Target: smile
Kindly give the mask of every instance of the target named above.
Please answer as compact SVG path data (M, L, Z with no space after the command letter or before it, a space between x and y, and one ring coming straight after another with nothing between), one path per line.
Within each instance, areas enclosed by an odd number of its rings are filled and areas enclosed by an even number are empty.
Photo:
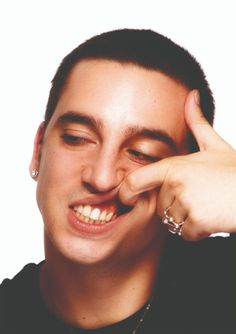
M97 207L93 207L89 205L80 205L78 206L74 206L73 209L76 214L77 217L84 222L90 224L105 224L114 220L118 217L117 216L130 210L130 208L122 206L119 210L115 210L113 207L113 211L108 209L102 209Z
M102 210L96 207L94 208L89 205L80 205L74 207L74 210L78 218L87 223L94 224L104 224L109 222L113 220L118 216L115 212L104 210Z

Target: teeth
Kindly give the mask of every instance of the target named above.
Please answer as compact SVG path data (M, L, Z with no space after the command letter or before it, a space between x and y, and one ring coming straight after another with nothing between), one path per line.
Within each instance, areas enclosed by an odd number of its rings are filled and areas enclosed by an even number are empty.
M89 221L89 217L87 216L86 217L85 215L84 220L86 223Z
M105 210L103 211L102 212L100 216L100 220L102 221L105 221L106 215L106 211Z
M99 215L100 217L101 212L99 208L94 208L96 209L93 209L90 215L90 219L97 220L99 220Z
M110 221L113 215L113 214L111 211L108 215L107 213L106 219L105 217L106 222Z
M88 217L89 217L92 210L91 206L87 205L83 208L83 209L81 213L85 216Z
M82 206L84 205L74 206L74 211L76 212L78 217L84 221L84 222L94 224L101 224L106 223L112 220L113 220L118 216L113 212L107 212L106 210L102 210L98 208L93 208L89 205Z
M80 205L77 210L79 213L82 213L83 209L83 207L84 206Z

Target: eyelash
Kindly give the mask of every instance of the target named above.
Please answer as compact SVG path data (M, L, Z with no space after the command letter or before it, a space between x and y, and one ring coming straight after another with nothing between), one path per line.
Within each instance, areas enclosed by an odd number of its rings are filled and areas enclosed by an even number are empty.
M130 149L128 150L129 154L131 154L135 160L142 161L148 163L156 162L157 161L161 159L158 157L156 157L148 155L145 154L135 150Z
M62 137L65 142L70 145L82 146L83 145L87 144L89 141L89 139L83 137L71 135L69 134L63 134Z
M132 149L129 149L128 152L132 157L132 159L138 162L145 163L150 163L158 161L160 158L155 156L151 156ZM81 146L85 145L89 143L89 139L84 137L77 136L65 133L61 136L64 142L70 145L75 146Z

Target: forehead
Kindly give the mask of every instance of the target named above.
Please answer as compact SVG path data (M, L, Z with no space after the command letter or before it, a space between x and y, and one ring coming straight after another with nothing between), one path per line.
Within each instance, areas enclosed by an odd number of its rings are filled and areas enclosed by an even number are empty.
M76 64L69 76L52 118L54 121L64 113L70 111L82 113L97 118L104 128L111 128L114 134L119 128L119 132L129 126L135 126L156 127L166 130L179 143L184 140L186 133L186 128L184 120L184 105L186 97L188 93L188 89L179 83L164 74L154 70L145 69L133 64L125 63L120 63L116 61L106 60L84 60Z

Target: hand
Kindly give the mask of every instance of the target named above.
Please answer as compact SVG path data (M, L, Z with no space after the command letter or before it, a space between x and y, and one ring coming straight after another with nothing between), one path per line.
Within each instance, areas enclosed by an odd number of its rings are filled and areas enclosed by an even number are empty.
M195 90L190 92L186 100L185 109L185 119L187 124L198 144L201 151L187 155L171 157L140 168L129 174L122 184L120 190L120 200L126 204L133 205L141 193L160 188L156 204L157 214L162 218L164 210L170 206L169 215L173 216L176 222L185 221L182 230L182 237L187 240L198 240L208 236L213 233L222 232L236 232L236 151L218 135L204 117L200 109L197 99L198 92Z

